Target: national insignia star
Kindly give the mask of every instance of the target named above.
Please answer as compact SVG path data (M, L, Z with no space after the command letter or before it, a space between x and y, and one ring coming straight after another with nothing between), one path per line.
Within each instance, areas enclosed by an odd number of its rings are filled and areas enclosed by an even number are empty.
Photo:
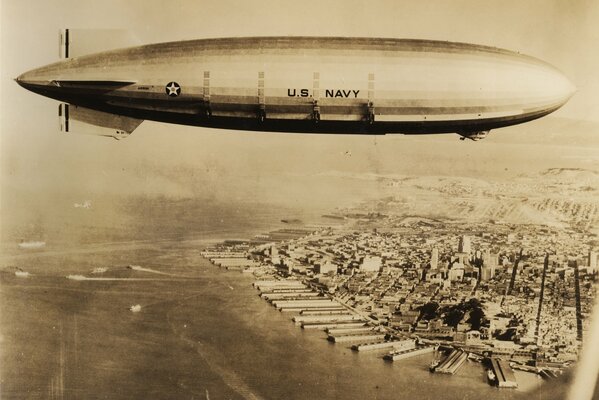
M170 82L166 87L167 92L168 96L175 97L179 95L181 90L180 86L175 82Z

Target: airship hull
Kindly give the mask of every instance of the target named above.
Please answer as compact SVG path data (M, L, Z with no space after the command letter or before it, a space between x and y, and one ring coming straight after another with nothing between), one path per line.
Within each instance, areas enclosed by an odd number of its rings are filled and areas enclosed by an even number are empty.
M31 71L19 77L18 82L32 91L72 104L133 118L207 127L267 131L337 133L465 133L483 131L524 122L549 114L562 106L573 93L573 86L558 70L540 60L497 48L450 42L396 39L283 37L256 38L211 39L157 44L105 52L63 61Z

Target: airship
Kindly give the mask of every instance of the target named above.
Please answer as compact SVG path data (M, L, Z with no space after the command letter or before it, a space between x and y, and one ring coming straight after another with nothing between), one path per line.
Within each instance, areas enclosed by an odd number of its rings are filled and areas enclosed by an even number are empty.
M472 140L484 138L490 130L527 122L549 114L563 106L575 92L574 86L561 72L549 64L536 58L500 48L456 42L408 39L341 37L245 37L180 41L129 47L84 55L69 54L69 40L65 41L63 60L22 74L16 80L19 85L33 92L60 101L59 112L62 129L70 133L74 120L101 128L100 134L120 139L128 136L145 120L204 127L267 132L351 134L430 134L453 133Z

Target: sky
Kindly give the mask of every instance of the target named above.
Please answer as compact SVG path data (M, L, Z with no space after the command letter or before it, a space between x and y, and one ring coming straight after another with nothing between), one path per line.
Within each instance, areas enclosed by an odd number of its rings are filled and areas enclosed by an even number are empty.
M586 167L599 170L599 73L599 1L544 0L364 1L353 0L325 1L237 1L115 0L93 1L71 0L2 0L0 7L0 110L0 216L6 216L22 197L45 199L57 193L80 201L100 193L185 196L263 196L294 197L296 202L309 200L310 196L330 197L326 187L306 185L307 178L335 172L351 174L404 174L465 175L484 179L555 167ZM436 39L489 45L509 49L540 58L559 68L579 90L572 99L553 115L524 125L496 130L482 142L460 141L456 135L366 137L237 132L145 122L127 140L117 141L108 138L59 133L56 102L24 90L12 80L21 73L58 60L58 33L60 28L128 28L141 43L216 37L281 35L350 36Z

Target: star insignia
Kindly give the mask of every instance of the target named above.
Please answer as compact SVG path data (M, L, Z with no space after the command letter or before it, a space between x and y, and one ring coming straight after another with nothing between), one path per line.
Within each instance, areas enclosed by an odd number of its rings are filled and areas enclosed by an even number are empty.
M176 82L173 81L168 83L165 88L166 94L170 97L176 97L181 93L181 89L180 85Z

